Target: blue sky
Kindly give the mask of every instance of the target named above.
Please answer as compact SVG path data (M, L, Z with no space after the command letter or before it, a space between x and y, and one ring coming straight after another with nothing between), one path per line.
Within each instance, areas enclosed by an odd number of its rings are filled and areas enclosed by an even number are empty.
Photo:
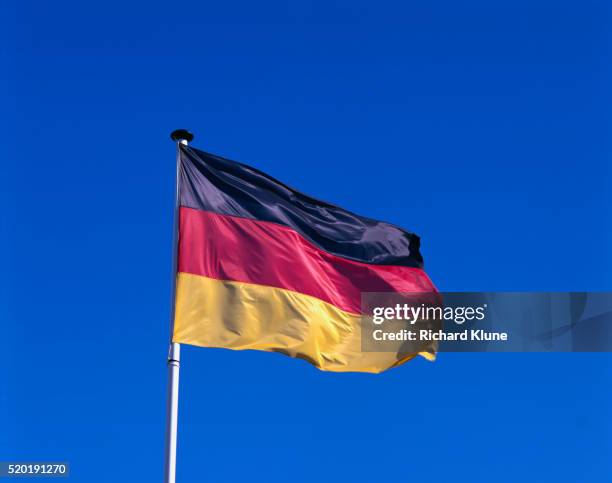
M162 475L174 163L174 147L167 136L172 129L186 126L196 134L194 146L257 166L303 191L366 215L394 222L420 234L428 272L440 290L612 290L610 135L610 14L607 2L338 2L102 2L46 2L25 0L2 6L1 59L6 68L0 82L5 115L0 126L3 155L0 200L4 206L0 242L0 349L4 355L0 370L0 459L69 460L74 482L160 481ZM610 478L612 357L608 354L442 354L434 364L420 359L378 376L321 373L306 363L275 354L183 348L178 481L483 482L604 482Z

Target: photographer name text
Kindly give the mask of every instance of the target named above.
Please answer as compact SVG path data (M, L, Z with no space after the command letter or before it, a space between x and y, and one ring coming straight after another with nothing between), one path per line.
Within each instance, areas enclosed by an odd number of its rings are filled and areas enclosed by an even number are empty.
M377 341L508 341L508 336L507 332L498 332L486 331L482 329L468 329L457 332L446 332L442 330L435 330L425 329L417 330L403 329L399 331L391 332L387 332L381 329L373 330L372 337Z

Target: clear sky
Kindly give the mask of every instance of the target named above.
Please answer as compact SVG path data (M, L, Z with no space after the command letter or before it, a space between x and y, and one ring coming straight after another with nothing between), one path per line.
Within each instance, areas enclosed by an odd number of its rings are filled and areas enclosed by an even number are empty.
M612 290L610 135L610 5L602 1L265 2L23 1L5 3L0 14L2 126L0 276L0 459L65 460L72 464L72 482L162 481L174 162L170 131L183 126L195 132L194 146L253 165L307 193L364 214L399 224L421 235L427 271L440 290ZM612 473L612 356L608 354L441 354L435 363L417 360L381 375L321 373L307 363L275 354L184 347L181 377L178 482L517 482L608 482Z

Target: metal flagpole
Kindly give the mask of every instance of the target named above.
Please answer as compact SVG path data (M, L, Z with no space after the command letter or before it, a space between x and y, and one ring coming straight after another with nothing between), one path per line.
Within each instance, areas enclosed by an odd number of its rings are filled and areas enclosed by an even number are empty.
M164 483L175 483L176 468L177 429L178 415L179 376L180 364L180 344L172 342L175 313L175 303L177 268L178 233L179 197L180 155L180 144L186 145L193 139L193 135L185 130L176 130L171 133L171 139L176 142L177 153L176 158L175 198L174 213L172 269L170 323L170 342L167 362L168 366L168 380L165 451Z

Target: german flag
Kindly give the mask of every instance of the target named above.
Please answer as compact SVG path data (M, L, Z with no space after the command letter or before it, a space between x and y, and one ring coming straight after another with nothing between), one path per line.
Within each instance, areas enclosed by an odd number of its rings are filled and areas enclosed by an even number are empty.
M365 292L437 292L424 270L417 236L390 224L362 217L336 206L310 197L249 166L181 145L179 173L179 230L177 287L173 341L197 346L272 351L307 360L322 370L337 371L380 372L412 358L417 354L398 354L391 352L362 352L360 336L362 311L361 294Z

